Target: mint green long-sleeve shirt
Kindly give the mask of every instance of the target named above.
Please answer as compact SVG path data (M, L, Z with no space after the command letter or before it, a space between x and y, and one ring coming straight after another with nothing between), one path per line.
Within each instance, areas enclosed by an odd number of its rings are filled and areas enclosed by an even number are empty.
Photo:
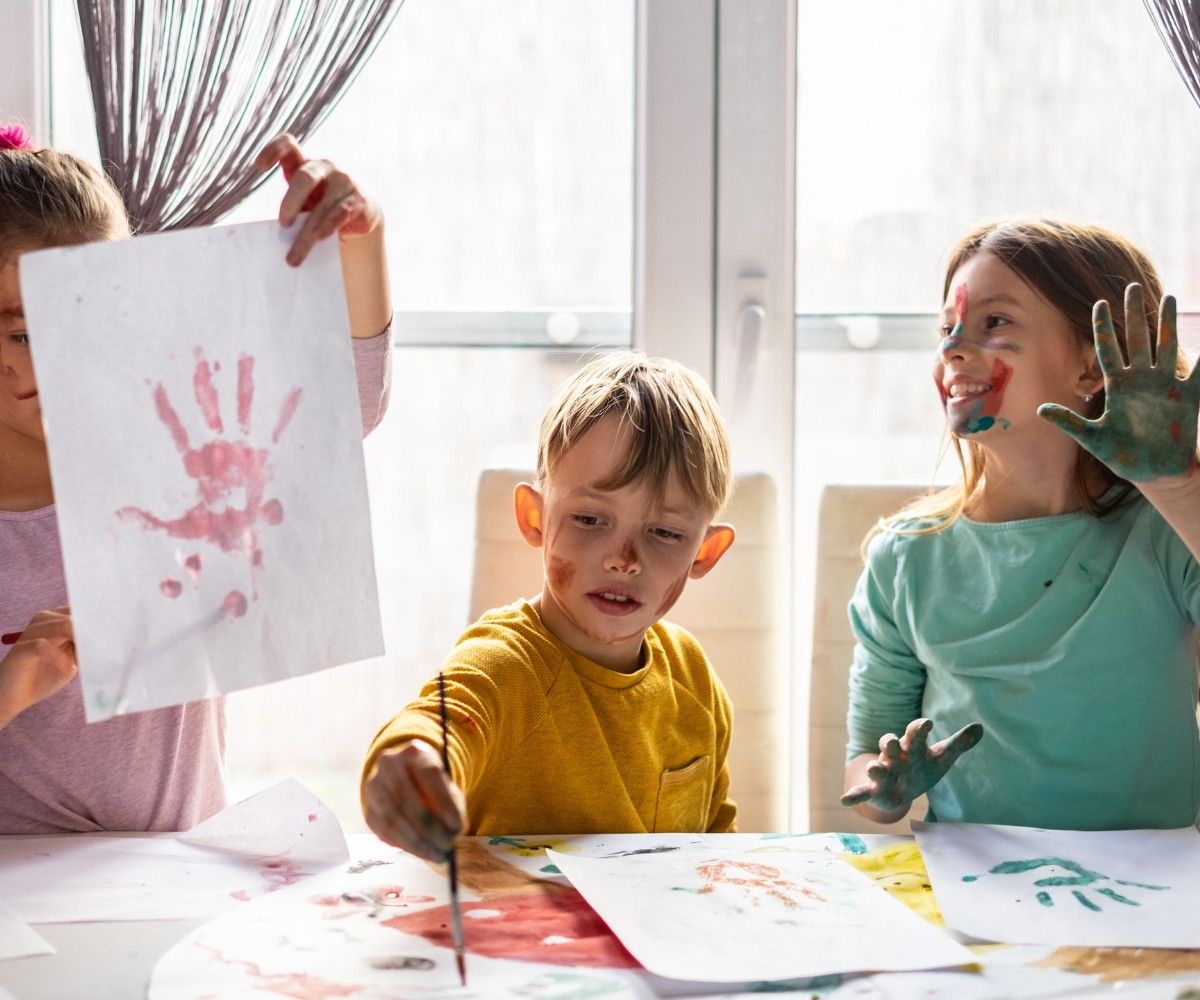
M959 519L941 532L918 536L884 532L873 539L849 612L857 643L851 668L847 757L878 750L879 738L924 715L934 721L931 743L975 720L985 726L982 743L961 757L929 794L930 819L1074 829L1167 828L1192 824L1200 807L1200 737L1197 730L1196 622L1200 621L1200 568L1183 543L1150 504L1142 500L1099 520L1083 512L995 524Z

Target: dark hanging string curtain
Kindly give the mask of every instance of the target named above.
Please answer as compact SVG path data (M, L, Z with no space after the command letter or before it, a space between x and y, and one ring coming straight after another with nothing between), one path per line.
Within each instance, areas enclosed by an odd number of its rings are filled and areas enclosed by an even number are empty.
M76 0L103 166L123 196L136 234L210 224L233 208L266 178L251 169L253 158L270 137L285 130L303 140L324 120L387 30L403 0Z
M1200 0L1142 0L1178 71L1194 100L1200 105Z

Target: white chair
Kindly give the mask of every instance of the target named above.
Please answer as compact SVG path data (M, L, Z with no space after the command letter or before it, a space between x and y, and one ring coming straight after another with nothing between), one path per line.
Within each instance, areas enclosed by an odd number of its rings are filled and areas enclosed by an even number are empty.
M909 819L890 825L876 824L840 804L845 758L848 677L854 643L846 609L863 566L860 547L867 532L881 517L896 511L925 490L916 486L872 484L855 485L837 484L824 487L819 507L812 655L808 759L810 831L823 831L909 833ZM922 797L915 802L909 816L918 819L924 816L927 801Z
M759 473L737 476L734 498L720 518L733 524L738 534L734 545L710 575L690 583L668 618L696 635L729 692L734 706L735 728L730 752L731 794L738 806L738 830L768 832L787 827L786 653L777 582L782 554L775 543L777 493L769 475ZM475 558L469 612L472 621L485 611L540 592L542 581L541 551L528 546L518 532L513 512L513 489L517 483L533 479L530 470L489 469L482 472L478 484Z

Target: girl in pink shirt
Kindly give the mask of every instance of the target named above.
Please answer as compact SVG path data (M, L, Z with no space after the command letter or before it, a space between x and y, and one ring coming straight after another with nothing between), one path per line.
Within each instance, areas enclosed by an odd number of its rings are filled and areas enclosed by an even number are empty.
M129 236L129 223L119 195L104 175L71 155L33 147L20 127L0 125L0 834L186 829L224 806L224 704L220 698L122 716L86 725L75 657L47 451L20 295L17 263L22 252ZM347 176L327 161L307 159L291 136L280 135L267 144L254 163L262 171L280 165L289 183L278 216L285 226L309 209L286 256L289 264L299 266L317 241L338 234L365 435L381 420L388 399L390 306L381 211Z

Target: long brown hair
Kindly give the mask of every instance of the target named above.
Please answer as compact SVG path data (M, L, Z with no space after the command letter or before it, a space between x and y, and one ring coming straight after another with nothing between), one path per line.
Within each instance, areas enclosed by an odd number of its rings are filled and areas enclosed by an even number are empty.
M983 224L964 235L950 251L943 282L943 302L948 295L954 274L969 260L982 252L993 254L1062 313L1082 343L1093 345L1092 309L1095 301L1108 300L1118 340L1127 357L1123 302L1126 285L1134 281L1143 287L1147 328L1155 331L1162 290L1158 275L1146 254L1126 238L1103 227L1048 218L1033 218ZM881 520L868 537L885 528L907 534L923 534L939 531L956 521L982 488L986 458L977 443L950 436L963 476L956 484L919 498L895 514ZM1140 495L1132 483L1119 477L1082 447L1078 448L1074 481L1080 506L1096 518L1135 501ZM1083 415L1094 420L1104 412L1105 394L1102 387L1085 406ZM1176 368L1181 378L1188 375L1187 361L1181 355ZM1088 484L1102 483L1097 493Z
M128 218L119 194L103 173L75 156L50 149L0 149L0 259L21 251L44 247L74 245L127 235L129 230Z

